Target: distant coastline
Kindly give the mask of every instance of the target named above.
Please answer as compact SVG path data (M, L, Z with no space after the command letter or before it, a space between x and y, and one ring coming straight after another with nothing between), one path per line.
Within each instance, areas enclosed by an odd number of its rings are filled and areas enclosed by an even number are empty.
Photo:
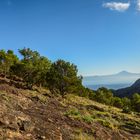
M93 90L96 90L101 87L105 87L109 89L113 89L116 90L121 88L125 88L130 86L133 84L129 83L125 84L124 83L120 84L122 83L118 84L105 84L91 85L85 85L85 87L87 87Z

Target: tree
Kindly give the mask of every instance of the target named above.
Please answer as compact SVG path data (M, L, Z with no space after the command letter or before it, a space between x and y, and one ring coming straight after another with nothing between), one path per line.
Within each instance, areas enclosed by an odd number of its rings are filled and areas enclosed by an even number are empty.
M130 109L131 105L131 100L126 97L124 97L123 99L122 97L122 102L124 107L129 107Z
M122 98L116 97L114 97L113 100L113 106L120 108L124 107L123 106L123 103L121 99Z
M137 93L135 93L132 98L132 106L134 110L135 111L140 112L140 95Z
M107 104L110 105L112 101L113 95L111 91L106 88L102 87L103 88L99 88L96 93L95 96L95 100L101 103Z
M21 77L26 83L28 87L32 88L33 85L45 86L46 84L46 77L47 73L51 66L51 62L48 58L41 56L40 55L37 51L33 51L29 48L22 48L24 49L19 49L19 52L23 57L19 63L17 63L13 66L12 66L10 70L11 74L16 75L19 77Z
M46 78L47 74L47 73L49 70L51 66L51 61L49 60L45 57L40 57L40 58L36 60L33 64L34 64L34 70L33 75L34 79L34 83L39 86L46 86L47 84Z
M57 92L61 94L63 96L68 92L70 92L70 89L73 87L80 85L82 80L80 76L79 78L77 75L78 71L77 67L73 64L69 63L71 62L66 62L63 60L57 60L57 61L53 63L50 69L50 70L47 75L47 81L49 89L54 93Z
M18 62L18 58L11 49L10 51L9 49L6 53L4 50L0 50L0 72L6 75L9 74L9 70L11 66Z
M29 48L25 48L25 46L23 49L19 49L19 52L23 57L22 61L27 61L28 62L30 60L34 60L36 58L40 57L40 55L37 51L33 51Z

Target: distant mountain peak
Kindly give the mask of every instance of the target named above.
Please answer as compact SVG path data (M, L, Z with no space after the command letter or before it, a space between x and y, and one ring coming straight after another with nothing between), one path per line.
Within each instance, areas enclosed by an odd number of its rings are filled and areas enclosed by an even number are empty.
M124 71L119 72L118 74L130 74L130 72L124 70Z

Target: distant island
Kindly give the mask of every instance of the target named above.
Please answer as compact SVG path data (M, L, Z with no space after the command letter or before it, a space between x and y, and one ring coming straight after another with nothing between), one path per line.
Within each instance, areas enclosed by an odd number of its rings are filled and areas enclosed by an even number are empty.
M136 80L140 78L140 73L131 73L126 71L122 71L116 74L109 75L95 76L87 76L83 77L83 85L87 87L95 90L101 87L105 87L111 89L116 89L114 90L127 87L132 85Z

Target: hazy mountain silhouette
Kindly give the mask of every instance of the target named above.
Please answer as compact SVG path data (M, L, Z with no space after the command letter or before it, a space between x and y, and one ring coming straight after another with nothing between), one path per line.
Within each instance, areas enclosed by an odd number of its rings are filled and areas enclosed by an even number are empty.
M95 76L87 76L83 77L83 85L84 85L92 89L96 89L103 86L109 88L113 89L117 89L127 87L133 84L136 80L140 78L140 73L131 73L126 71L122 71L116 74L109 75Z

